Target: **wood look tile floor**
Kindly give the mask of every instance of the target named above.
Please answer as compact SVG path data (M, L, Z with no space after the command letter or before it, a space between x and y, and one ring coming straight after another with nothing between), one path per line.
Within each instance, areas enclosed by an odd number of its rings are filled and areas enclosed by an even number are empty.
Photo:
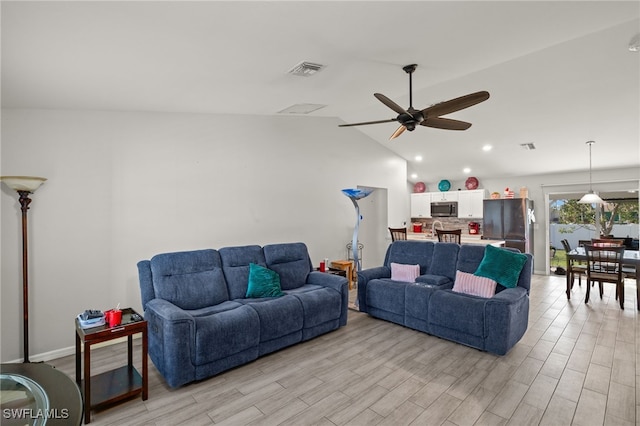
M573 288L571 301L566 300L564 277L536 275L532 283L529 328L522 340L505 356L495 356L350 310L348 326L318 338L277 352L212 378L176 389L168 388L154 366L149 361L149 399L143 402L139 397L92 414L91 424L106 425L450 425L635 425L640 423L640 396L636 390L640 382L640 344L634 281L626 280L625 310L620 310L612 285L606 286L603 300L593 291L590 304L584 304L585 284ZM126 363L126 343L119 343L92 351L93 374ZM69 356L48 362L74 378L74 356ZM135 359L139 368L139 344L137 340Z

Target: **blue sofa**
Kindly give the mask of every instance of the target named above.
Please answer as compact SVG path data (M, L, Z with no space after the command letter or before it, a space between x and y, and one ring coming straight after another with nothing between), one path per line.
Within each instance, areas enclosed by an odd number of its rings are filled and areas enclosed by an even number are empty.
M534 261L530 254L525 254L527 259L521 271L515 288L505 288L498 283L494 297L485 298L452 291L457 270L468 273L474 273L483 259L486 247L482 245L460 245L453 243L440 243L408 240L393 242L387 250L383 266L368 269L358 272L358 298L359 310L372 316L495 354L504 355L521 339L528 326L529 292ZM391 263L420 265L420 274L414 283L391 280Z
M254 245L159 254L137 264L145 319L148 323L149 356L171 388L194 381L204 379L256 359L261 356L341 327L347 324L348 286L346 278L334 275L313 271L307 248L303 243L287 243L261 246ZM265 267L279 274L282 292L286 294L280 297L246 298L251 263Z

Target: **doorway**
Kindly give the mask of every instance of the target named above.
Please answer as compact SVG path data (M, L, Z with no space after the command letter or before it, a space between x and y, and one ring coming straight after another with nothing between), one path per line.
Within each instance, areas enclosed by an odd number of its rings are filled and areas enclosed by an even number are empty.
M388 192L386 188L382 188L358 185L359 189L369 188L374 190L370 195L358 201L360 209L361 219L358 238L363 247L362 252L362 269L365 269L382 265L388 244L386 237L388 230Z

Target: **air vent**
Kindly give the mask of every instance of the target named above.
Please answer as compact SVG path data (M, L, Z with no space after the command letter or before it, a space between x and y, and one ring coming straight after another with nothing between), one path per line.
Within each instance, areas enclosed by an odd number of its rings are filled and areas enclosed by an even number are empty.
M527 143L523 144L520 144L521 147L526 150L535 150L536 148L534 144L532 143Z
M324 68L325 66L320 64L304 61L296 65L291 69L287 73L298 76L308 77L313 75Z

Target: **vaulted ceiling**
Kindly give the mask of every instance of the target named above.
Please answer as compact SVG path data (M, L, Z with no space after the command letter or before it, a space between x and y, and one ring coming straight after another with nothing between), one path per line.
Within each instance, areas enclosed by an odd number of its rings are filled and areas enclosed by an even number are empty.
M463 167L469 167L473 176L484 178L587 170L588 162L587 140L593 140L593 168L640 167L640 52L629 52L629 43L640 31L640 3L636 1L351 1L326 1L76 2L2 2L2 108L52 108L274 115L295 104L321 104L309 116L336 117L336 124L394 118L396 114L372 96L380 91L403 107L409 107L408 77L401 67L412 62L419 65L413 76L413 104L418 109L472 92L486 89L491 95L488 101L447 116L474 123L468 131L450 131L421 127L389 142L397 122L343 129L345 133L360 131L409 161L409 172L419 175L415 180L464 179ZM303 60L326 66L311 77L297 77L286 72ZM524 150L520 144L535 144L536 150ZM493 150L484 153L481 148L489 143Z

